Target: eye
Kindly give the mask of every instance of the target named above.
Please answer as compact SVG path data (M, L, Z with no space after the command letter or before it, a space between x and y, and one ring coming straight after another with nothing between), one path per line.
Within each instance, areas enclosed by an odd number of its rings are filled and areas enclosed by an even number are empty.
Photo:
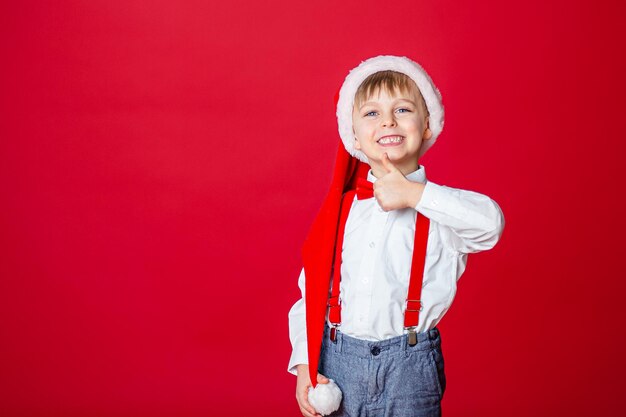
M378 113L375 111L371 111L364 114L364 117L367 117L374 116Z
M411 110L407 108L399 108L397 111L397 112L402 113L411 112Z

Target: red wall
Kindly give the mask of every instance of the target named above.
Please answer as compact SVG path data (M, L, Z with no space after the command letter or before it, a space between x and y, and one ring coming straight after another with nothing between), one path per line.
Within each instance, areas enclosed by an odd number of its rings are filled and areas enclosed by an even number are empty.
M300 2L93 1L4 3L0 8L0 191L0 416L298 416L294 377L285 372L290 351L286 314L296 298L301 243L328 187L337 139L333 98L348 70L364 59L379 54L407 55L421 62L441 89L447 114L443 136L422 161L432 182L486 193L500 203L507 221L503 239L493 251L471 256L454 305L441 325L448 379L443 411L449 416L610 416L622 407L624 362L624 205L622 195L625 120L624 7L621 2L537 1Z

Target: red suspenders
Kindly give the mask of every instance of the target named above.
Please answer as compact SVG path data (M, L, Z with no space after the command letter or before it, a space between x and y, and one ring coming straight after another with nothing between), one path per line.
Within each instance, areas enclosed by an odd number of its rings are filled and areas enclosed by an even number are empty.
M416 219L414 247L412 258L412 263L405 309L404 328L409 332L409 343L412 347L417 343L416 328L419 322L419 313L422 309L421 295L429 227L429 219L417 212ZM332 291L328 301L329 313L329 320L332 325L331 330L331 340L335 341L337 328L341 325L340 273L341 269L343 241L347 219L356 191L350 190L344 194L341 204L339 224L334 258Z

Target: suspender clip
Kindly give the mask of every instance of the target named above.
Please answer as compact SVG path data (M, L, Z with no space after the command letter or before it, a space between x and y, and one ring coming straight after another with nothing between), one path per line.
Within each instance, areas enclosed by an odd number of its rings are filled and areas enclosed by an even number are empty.
M337 337L337 330L340 325L340 324L331 323L332 326L330 330L330 340L334 343L336 343Z
M417 343L417 334L415 328L416 327L409 327L404 329L408 330L408 342L409 346L415 346Z

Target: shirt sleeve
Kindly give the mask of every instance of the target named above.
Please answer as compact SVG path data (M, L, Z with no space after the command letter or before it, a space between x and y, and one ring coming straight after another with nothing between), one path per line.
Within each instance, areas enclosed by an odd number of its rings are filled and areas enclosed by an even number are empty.
M502 211L496 202L487 196L476 192L458 189L440 185L427 181L422 196L415 209L420 213L448 229L446 244L456 251L462 253L475 253L493 248L500 238L505 224Z
M297 281L303 297L295 303L290 310L288 315L289 321L289 335L292 346L292 353L289 361L288 372L297 375L296 366L300 364L308 364L308 351L307 344L306 321L305 294L305 274L303 268Z

